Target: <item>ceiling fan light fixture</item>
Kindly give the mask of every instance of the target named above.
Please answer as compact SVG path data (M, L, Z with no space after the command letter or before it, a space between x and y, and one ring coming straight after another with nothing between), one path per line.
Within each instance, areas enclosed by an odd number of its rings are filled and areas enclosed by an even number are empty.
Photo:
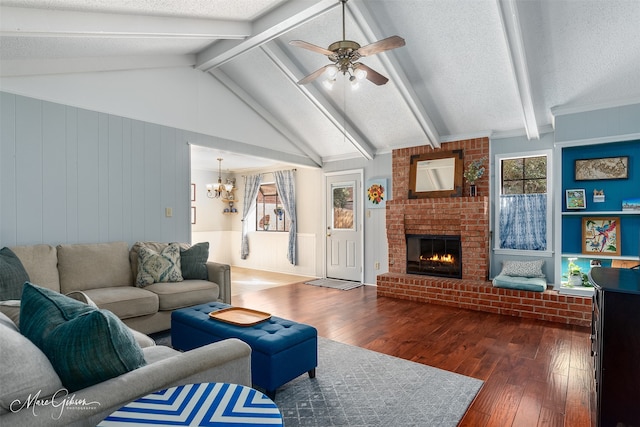
M360 68L356 68L354 72L354 74L357 80L362 80L366 78L367 74L366 70L364 70Z
M343 75L351 77L355 74L357 80L366 79L377 85L382 85L388 83L388 78L363 64L357 62L360 58L370 56L406 45L405 40L398 36L393 36L362 46L357 42L346 39L345 20L345 7L348 0L339 0L342 6L342 39L331 44L327 49L301 40L293 40L288 43L292 45L325 55L333 63L321 68L306 76L297 82L301 85L309 83L325 73L330 79L323 81L323 85L328 89L333 85L331 79L335 80L335 75L341 72ZM354 81L350 78L352 85Z
M323 81L323 86L328 90L332 90L333 87L336 81L335 77L333 78L329 78Z
M339 71L337 66L333 65L327 67L325 72L330 79L335 78L338 72Z

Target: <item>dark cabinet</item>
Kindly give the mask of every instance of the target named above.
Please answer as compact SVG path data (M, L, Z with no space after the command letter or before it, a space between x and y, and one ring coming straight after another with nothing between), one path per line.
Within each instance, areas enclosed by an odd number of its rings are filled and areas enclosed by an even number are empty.
M592 329L592 353L594 361L596 387L597 425L601 427L640 427L640 270L609 268L593 268L588 276L594 287Z

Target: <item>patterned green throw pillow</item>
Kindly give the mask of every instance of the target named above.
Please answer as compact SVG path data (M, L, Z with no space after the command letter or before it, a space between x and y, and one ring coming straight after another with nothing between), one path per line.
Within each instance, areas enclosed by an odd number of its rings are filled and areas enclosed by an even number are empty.
M139 257L138 268L138 273L136 283L140 288L154 283L165 282L176 282L183 281L181 266L180 247L178 243L171 243L159 253L153 250L143 246L139 248L138 253Z
M82 389L120 375L145 365L144 354L127 326L110 311L98 309L49 289L26 283L23 289L20 318L20 332L34 343L48 358L65 387L71 392Z

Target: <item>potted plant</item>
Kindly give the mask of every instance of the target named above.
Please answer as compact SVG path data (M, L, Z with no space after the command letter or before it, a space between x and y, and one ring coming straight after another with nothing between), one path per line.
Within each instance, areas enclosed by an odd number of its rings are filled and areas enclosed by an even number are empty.
M567 277L567 286L569 287L582 286L589 287L591 286L586 273L583 273L580 266L578 266L575 262L578 258L569 258L568 269L567 275L564 277Z
M483 164L487 159L483 157L482 159L476 160L471 163L463 174L465 178L470 185L470 196L474 198L477 194L477 190L475 182L482 177L485 171Z

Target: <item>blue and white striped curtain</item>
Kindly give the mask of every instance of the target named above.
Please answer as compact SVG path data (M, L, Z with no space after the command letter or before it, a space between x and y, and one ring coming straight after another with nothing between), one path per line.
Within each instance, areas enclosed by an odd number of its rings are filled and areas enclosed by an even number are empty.
M515 195L504 195L500 196L500 213L499 224L500 248L505 249L534 250L547 250L547 229L546 218L547 208L546 204L547 194L517 194Z
M275 179L277 191L288 215L290 220L289 229L289 240L288 245L287 258L291 264L296 265L297 263L296 251L297 221L296 207L295 186L295 180L293 171L290 170L286 171L277 171L273 173Z
M248 227L247 216L252 209L256 202L256 197L262 181L262 175L254 175L250 176L247 176L245 180L245 185L243 202L242 225L241 259L246 259L249 254Z

